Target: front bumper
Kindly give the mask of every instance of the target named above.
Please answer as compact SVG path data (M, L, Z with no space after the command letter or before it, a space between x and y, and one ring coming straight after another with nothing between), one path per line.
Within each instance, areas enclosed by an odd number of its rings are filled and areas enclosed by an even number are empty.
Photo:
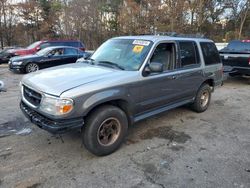
M24 67L19 65L15 65L9 64L9 70L13 72L24 72Z
M33 110L29 107L23 102L21 100L20 107L21 109L24 114L31 122L35 124L40 128L45 130L53 134L60 133L68 132L68 131L79 128L83 126L84 122L83 118L65 119L57 120L53 120L46 117Z

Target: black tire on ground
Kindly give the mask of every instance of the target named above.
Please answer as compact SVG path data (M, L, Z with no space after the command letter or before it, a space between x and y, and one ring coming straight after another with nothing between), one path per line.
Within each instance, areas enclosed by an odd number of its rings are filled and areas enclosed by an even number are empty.
M211 87L207 84L203 84L199 89L196 95L194 103L191 106L191 108L195 111L199 113L206 111L210 103L211 97Z
M126 136L128 128L128 120L126 114L120 108L110 105L106 105L100 107L96 109L87 117L86 122L83 128L83 134L82 132L83 139L83 143L87 150L94 154L98 156L103 156L108 155L112 153L119 148L123 141Z
M28 73L35 72L39 70L40 68L38 67L40 66L35 63L28 63L25 67L25 72Z

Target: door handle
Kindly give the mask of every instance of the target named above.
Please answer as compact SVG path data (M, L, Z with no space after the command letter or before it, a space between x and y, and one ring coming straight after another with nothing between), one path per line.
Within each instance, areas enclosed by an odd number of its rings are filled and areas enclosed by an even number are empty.
M173 74L172 79L176 79L177 77L178 76L174 75Z
M172 75L172 76L167 77L168 79L173 80L177 78L177 76L176 75Z

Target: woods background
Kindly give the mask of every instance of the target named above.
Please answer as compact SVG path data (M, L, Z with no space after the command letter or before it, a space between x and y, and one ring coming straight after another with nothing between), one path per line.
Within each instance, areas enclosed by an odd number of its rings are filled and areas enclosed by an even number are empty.
M78 39L85 42L87 49L94 49L107 39L115 36L124 35L148 34L158 32L172 32L193 34L198 33L203 34L217 42L228 41L232 39L250 39L250 0L153 0L0 0L0 47L15 45L20 45L24 46L38 40L59 38L68 39Z

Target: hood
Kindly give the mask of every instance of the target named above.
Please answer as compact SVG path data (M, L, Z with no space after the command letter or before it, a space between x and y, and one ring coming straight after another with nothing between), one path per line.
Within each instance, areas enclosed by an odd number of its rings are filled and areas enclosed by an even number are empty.
M35 54L33 55L28 55L22 56L18 56L11 58L11 61L16 61L14 62L19 61L24 61L34 59L41 57Z
M60 66L55 67L47 69L33 73L28 74L23 78L22 83L27 86L33 88L37 90L51 95L60 96L64 92L73 88L87 84L93 82L104 79L111 76L118 76L123 73L123 71L104 67L98 66L89 65L84 63L74 63L76 64L71 64Z

